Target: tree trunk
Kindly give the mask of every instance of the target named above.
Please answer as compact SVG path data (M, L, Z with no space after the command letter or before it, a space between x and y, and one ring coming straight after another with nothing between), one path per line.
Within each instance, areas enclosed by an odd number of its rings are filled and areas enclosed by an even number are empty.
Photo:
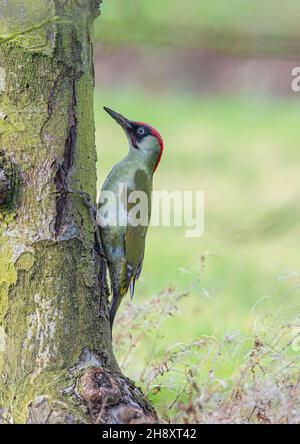
M113 355L108 317L108 300L105 264L98 249L91 217L81 198L75 194L68 194L67 190L85 190L95 201L96 187L96 155L94 138L93 95L94 83L92 33L93 22L98 13L100 0L0 0L0 422L27 423L133 423L157 422L155 412L132 382L123 377Z

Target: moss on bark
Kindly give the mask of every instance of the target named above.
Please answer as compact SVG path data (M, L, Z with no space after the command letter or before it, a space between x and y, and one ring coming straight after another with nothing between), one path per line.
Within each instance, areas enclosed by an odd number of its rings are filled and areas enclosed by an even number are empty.
M80 198L69 194L67 190L83 190L96 199L96 156L94 136L93 101L94 78L93 73L92 25L101 0L51 0L35 1L7 0L0 21L0 35L18 31L21 23L28 28L49 19L49 14L60 17L61 21L36 29L23 40L9 41L0 45L0 148L18 177L18 191L10 194L9 202L0 207L0 407L2 422L30 423L79 422L123 422L125 417L137 422L151 422L156 420L155 414L142 395L120 372L112 351L108 312L107 294L99 277L101 273L99 251L96 245L93 225L88 212ZM99 381L103 382L106 390L100 390ZM16 182L11 182L14 190Z

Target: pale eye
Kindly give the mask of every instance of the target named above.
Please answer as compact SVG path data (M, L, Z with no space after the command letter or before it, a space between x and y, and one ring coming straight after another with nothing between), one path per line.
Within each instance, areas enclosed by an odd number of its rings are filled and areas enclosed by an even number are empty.
M145 131L144 128L140 127L139 129L138 127L137 133L140 135L144 135Z

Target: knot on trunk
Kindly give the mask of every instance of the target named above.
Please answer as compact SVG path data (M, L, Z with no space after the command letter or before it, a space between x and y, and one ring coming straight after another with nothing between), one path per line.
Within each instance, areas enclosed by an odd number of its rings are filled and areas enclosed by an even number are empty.
M85 372L81 377L78 384L78 391L81 398L87 406L90 414L95 420L109 406L116 404L121 400L121 392L115 380L112 375L102 368L98 368L92 367Z
M4 151L0 150L0 210L8 208L12 206L13 204L16 186L16 178L14 165L6 159Z
M129 380L118 375L110 373L107 369L101 368L91 367L84 372L77 382L77 394L87 407L90 416L93 423L128 424L144 424L157 423L157 417L153 409L146 403L142 399L141 392L132 385ZM137 401L140 397L140 402Z

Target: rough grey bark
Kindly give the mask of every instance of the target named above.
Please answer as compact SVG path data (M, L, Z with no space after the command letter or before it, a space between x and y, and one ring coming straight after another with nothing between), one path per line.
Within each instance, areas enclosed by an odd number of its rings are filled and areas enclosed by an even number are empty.
M0 287L0 422L29 423L117 423L156 422L156 414L138 389L122 375L113 355L108 317L108 296L105 281L105 267L89 213L79 196L67 194L71 190L84 190L95 200L96 182L93 106L93 90L94 84L92 30L94 20L98 13L100 0L0 0ZM27 30L21 37L19 28Z

